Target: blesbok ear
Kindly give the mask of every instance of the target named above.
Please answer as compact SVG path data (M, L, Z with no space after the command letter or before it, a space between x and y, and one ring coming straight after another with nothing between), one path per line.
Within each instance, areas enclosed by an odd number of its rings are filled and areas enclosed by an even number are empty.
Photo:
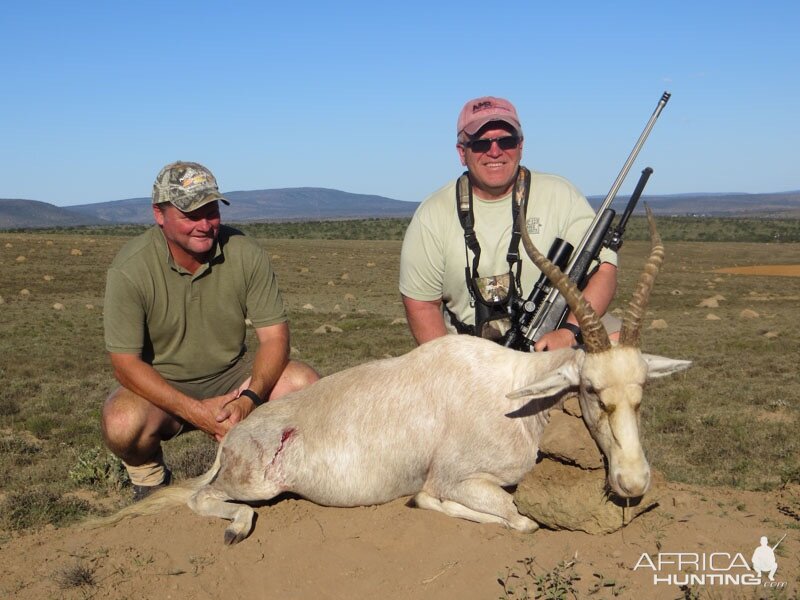
M579 373L579 365L574 361L559 366L555 371L524 387L506 394L506 398L513 399L528 398L533 399L544 398L553 396L569 388L577 386L580 380Z
M691 365L692 361L673 359L661 356L642 353L642 357L646 361L648 368L647 379L653 379L671 375L678 372L688 369Z

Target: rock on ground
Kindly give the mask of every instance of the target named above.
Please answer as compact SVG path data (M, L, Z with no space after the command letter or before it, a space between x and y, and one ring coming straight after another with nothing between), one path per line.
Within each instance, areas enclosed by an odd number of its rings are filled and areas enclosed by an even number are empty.
M585 469L602 469L604 465L602 456L594 440L589 433L582 419L558 410L552 410L550 414L550 422L546 427L540 445L539 450L540 456Z
M650 491L642 498L630 501L628 508L622 501L609 498L606 494L605 470L585 470L550 460L543 460L528 474L518 486L514 496L515 502L520 513L531 518L545 528L557 530L583 531L590 534L604 534L616 531L628 524L636 517L658 506L659 489L664 485L664 477L653 471Z
M631 500L630 507L625 509L623 522L623 502L607 497L606 472L602 455L580 416L578 398L572 397L564 401L564 410L554 409L550 411L550 421L546 427L539 447L540 461L518 486L515 495L515 501L520 512L546 528L582 531L592 534L610 533L626 525L636 516L654 507L657 502L655 476L649 492L640 500ZM658 481L664 481L659 475Z
M719 302L716 297L712 297L703 300L697 305L698 307L713 308L719 308Z

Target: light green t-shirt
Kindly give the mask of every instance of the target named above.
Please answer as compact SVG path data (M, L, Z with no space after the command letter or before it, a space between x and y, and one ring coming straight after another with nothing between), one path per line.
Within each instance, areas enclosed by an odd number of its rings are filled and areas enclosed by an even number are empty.
M201 381L229 370L245 353L246 317L257 328L285 322L287 318L280 291L266 251L254 241L233 228L222 225L211 260L192 274L174 263L160 227L154 227L127 243L116 256L108 272L104 308L105 345L108 352L138 354L166 379L173 381Z
M430 301L440 299L465 324L474 324L474 308L470 307L470 299L465 280L465 266L472 267L473 252L466 250L463 230L459 221L453 181L430 196L419 206L405 234L401 255L399 288L402 294L415 300ZM567 240L575 247L579 244L595 215L587 200L574 186L562 177L532 171L530 196L527 214L527 230L537 248L546 255L556 237ZM481 257L478 272L481 277L508 273L509 267L506 258L512 230L512 196L510 192L507 197L493 201L485 201L473 195L473 209L476 235L481 249ZM527 256L520 241L519 252L522 257L522 295L526 298L541 273ZM605 248L600 255L600 261L617 265L617 254ZM455 333L455 328L445 319L449 331Z

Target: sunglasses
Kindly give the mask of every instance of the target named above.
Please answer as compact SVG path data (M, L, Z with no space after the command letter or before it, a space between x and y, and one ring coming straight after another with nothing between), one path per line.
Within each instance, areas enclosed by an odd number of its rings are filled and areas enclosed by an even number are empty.
M489 151L495 141L499 148L504 151L515 149L520 145L520 137L511 135L513 136L507 136L492 138L482 138L469 141L465 143L465 146L469 148L474 152L479 153L484 153Z

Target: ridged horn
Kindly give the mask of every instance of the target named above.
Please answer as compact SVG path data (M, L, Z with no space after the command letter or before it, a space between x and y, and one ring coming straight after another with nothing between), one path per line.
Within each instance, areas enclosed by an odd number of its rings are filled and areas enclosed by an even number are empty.
M640 334L642 321L656 277L663 262L665 253L661 238L657 231L654 218L650 207L645 204L651 243L651 253L642 273L632 299L628 306L623 317L623 322L619 340L621 345L636 347L640 346Z
M545 274L564 297L580 326L584 341L586 351L590 353L598 353L610 349L611 345L608 334L597 315L573 282L555 265L544 255L540 253L531 240L526 227L524 211L520 211L518 218L518 227L521 233L523 245L528 255L535 265Z

